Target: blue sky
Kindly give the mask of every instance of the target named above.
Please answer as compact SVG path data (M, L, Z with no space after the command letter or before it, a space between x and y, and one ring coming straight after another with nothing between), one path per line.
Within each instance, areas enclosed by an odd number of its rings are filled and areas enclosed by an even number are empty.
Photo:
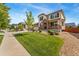
M79 4L75 3L68 3L64 4L58 3L32 3L34 4L28 3L7 3L5 4L12 9L9 10L9 14L11 19L11 23L15 23L24 22L24 19L26 19L26 15L25 12L28 11L32 11L33 17L34 15L35 22L38 22L38 15L41 13L46 13L47 14L58 10L63 9L66 19L66 23L75 22L77 24L79 24Z

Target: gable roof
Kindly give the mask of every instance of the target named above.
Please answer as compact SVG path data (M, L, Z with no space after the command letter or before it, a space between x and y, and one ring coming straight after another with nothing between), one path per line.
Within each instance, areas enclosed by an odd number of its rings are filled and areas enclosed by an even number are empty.
M38 17L42 15L48 16L44 13L43 13L39 15L38 16Z
M58 10L54 12L48 14L48 15L53 14L60 12L63 12L62 8L61 10Z
M42 15L49 16L47 15L58 13L56 12L61 12L63 15L65 20L65 18L64 13L62 9L61 9L59 10L58 10L54 12L50 13L46 15L47 14L43 13L39 15L38 16L38 17Z

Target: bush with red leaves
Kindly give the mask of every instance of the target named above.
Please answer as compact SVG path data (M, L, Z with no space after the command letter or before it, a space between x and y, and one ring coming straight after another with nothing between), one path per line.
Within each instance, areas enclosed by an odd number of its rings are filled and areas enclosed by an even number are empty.
M65 31L67 32L78 33L79 33L79 28L66 28Z

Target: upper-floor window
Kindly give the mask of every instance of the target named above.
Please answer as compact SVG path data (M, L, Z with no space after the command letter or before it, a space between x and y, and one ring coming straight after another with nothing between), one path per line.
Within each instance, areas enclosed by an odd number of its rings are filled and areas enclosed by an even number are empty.
M50 18L51 20L53 18L51 13Z
M54 15L52 14L50 14L49 17L50 19L54 19Z
M51 19L50 15L49 14L48 18Z
M58 18L59 17L59 13L54 13L56 14L51 14L49 15L49 19L50 19Z
M57 13L57 17L59 17L59 13Z
M62 22L62 26L64 26L64 22Z
M58 18L59 17L59 13L56 13L55 16L55 18Z
M40 19L40 21L43 20L43 16L41 16Z
M54 14L51 14L51 19L55 18L54 17Z

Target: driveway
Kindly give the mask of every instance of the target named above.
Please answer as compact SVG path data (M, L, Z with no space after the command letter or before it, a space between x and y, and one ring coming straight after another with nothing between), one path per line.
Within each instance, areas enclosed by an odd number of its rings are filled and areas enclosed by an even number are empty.
M72 35L79 39L79 33L69 33Z
M67 32L62 32L61 34L60 32L60 37L62 37L64 41L64 43L61 49L61 55L68 56L79 56L79 39Z
M16 39L12 34L11 32L5 32L5 33L2 43L0 47L0 56L30 56L30 55L25 49Z

